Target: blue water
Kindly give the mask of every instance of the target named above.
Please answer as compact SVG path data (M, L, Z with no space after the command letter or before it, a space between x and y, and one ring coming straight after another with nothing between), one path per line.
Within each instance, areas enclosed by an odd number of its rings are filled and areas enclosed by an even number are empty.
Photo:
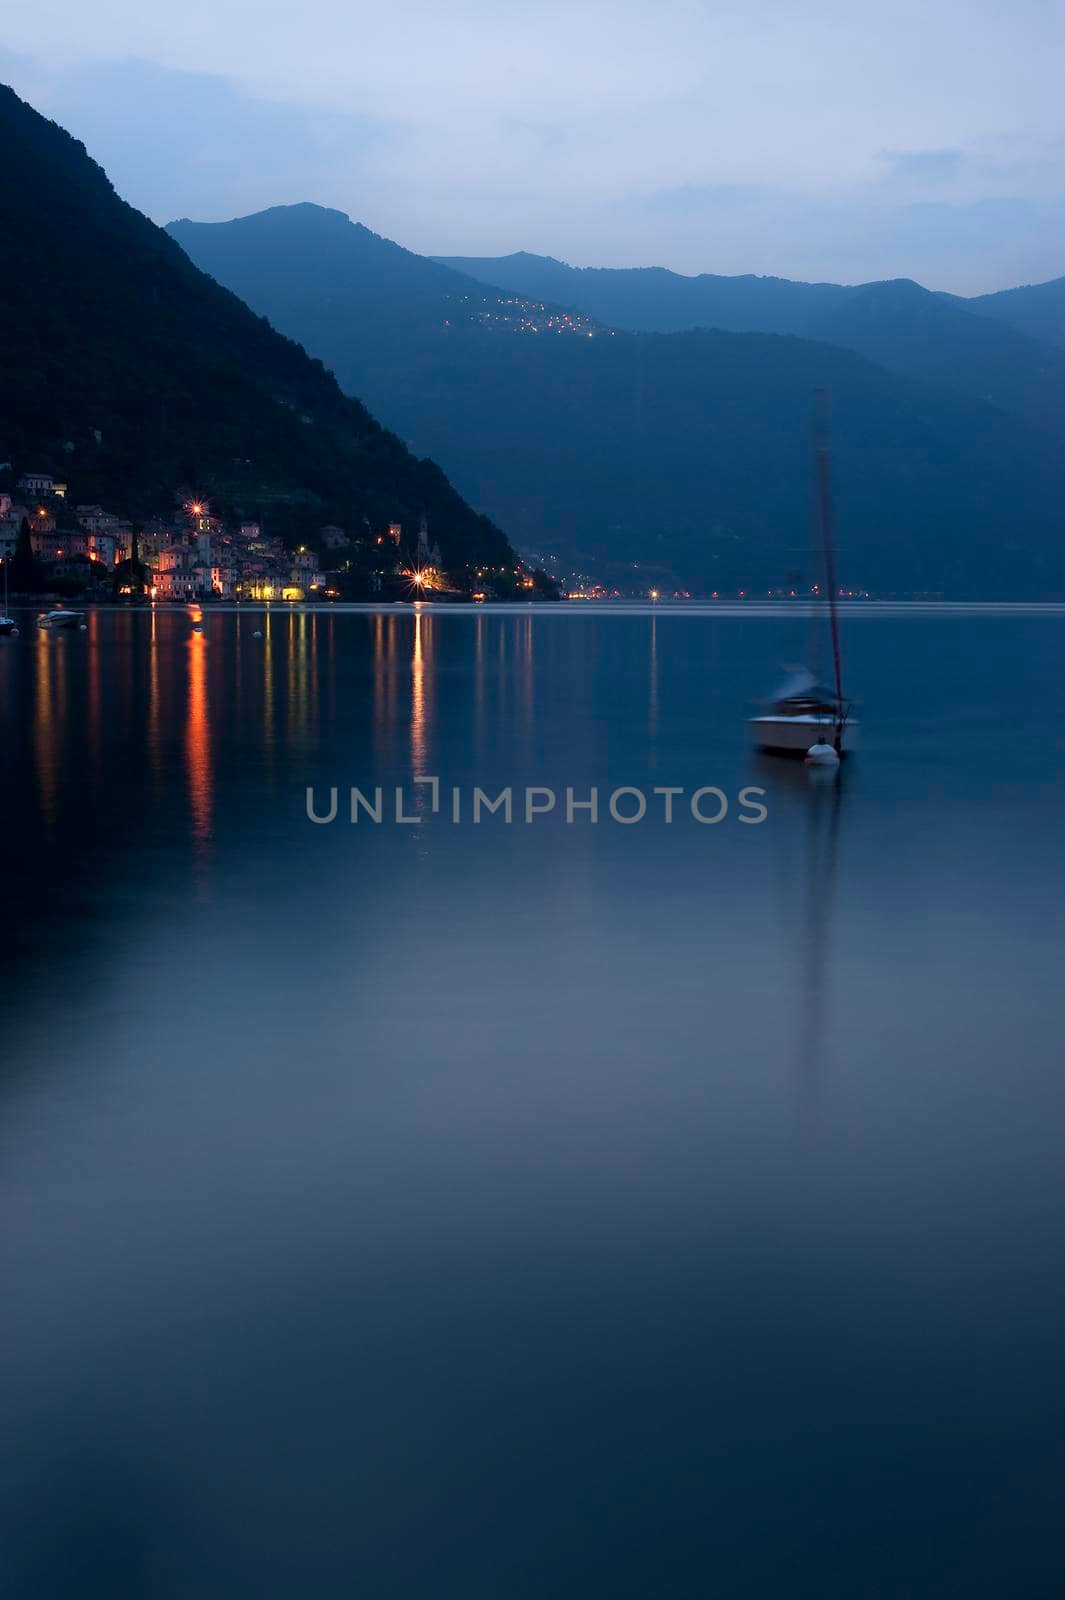
M862 701L863 749L834 783L746 750L748 703L810 645L805 617L544 608L512 613L207 613L199 636L184 612L92 614L87 633L0 640L4 784L0 1241L4 1559L0 1593L30 1600L622 1597L1056 1598L1064 1589L1065 1245L1061 776L1065 743L1065 616L1035 613L862 611L843 620L847 689ZM636 825L609 818L612 789L682 788L671 825L657 797ZM468 815L473 786L515 789L516 820ZM720 787L730 811L716 826L693 820L687 798L700 786ZM565 787L601 789L601 820L564 820ZM383 823L346 820L349 786L382 791ZM340 792L335 823L307 820L306 790ZM555 789L555 811L518 821L525 786ZM741 823L738 794L764 787L765 823ZM395 786L420 823L394 821ZM415 774L441 779L437 813Z

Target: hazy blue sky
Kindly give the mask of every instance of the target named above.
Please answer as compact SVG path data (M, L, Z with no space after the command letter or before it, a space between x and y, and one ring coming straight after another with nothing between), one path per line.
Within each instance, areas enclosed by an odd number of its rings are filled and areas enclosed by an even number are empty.
M161 8L143 0L42 0L6 16L0 76L85 141L126 197L155 217L221 218L304 198L335 206L419 252L495 254L525 248L584 264L664 264L682 271L754 272L848 280L905 275L965 293L1065 274L1065 7L1060 0L894 0L874 6L855 0L664 0L633 5L629 0L379 0L371 6L348 0L187 0Z

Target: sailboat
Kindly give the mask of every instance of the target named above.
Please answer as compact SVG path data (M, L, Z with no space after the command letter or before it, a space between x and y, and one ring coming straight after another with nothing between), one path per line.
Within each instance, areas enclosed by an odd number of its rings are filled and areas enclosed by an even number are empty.
M831 760L853 751L857 746L859 726L853 709L844 696L838 618L836 572L830 494L830 466L826 417L827 399L823 391L818 396L816 435L816 458L820 530L825 577L825 598L832 642L833 683L830 687L819 682L818 675L808 668L794 669L789 678L766 703L763 713L750 719L751 735L757 747L769 753L808 757L816 750Z

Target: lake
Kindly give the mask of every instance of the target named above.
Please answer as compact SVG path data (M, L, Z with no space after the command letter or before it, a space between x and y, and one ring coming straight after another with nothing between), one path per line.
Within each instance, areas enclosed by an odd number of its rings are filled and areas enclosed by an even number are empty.
M565 607L204 612L202 634L183 610L89 613L87 632L0 639L4 803L0 1236L5 1593L26 1600L273 1600L277 1597L499 1600L1059 1596L1064 1587L1065 1373L1063 971L1065 617L1059 609L854 608L842 621L847 688L862 703L862 748L835 780L748 752L743 719L786 664L807 657L811 622L799 611ZM514 806L472 816L474 788ZM600 817L565 807L597 788Z

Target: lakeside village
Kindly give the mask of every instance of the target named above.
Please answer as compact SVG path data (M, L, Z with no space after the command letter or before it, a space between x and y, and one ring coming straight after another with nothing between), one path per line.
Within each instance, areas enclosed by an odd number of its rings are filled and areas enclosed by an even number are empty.
M449 574L423 514L413 533L394 520L376 532L365 526L357 536L332 523L317 529L316 544L291 547L256 520L225 521L205 498L177 493L173 514L136 523L96 503L72 503L68 484L45 472L29 472L13 480L11 493L0 488L0 560L10 594L71 600L145 599L184 603L217 600L279 601L394 600L422 597L431 600L562 599L573 601L624 599L818 600L822 586L791 582L764 590L743 588L698 596L671 583L668 573L650 572L635 562L613 582L604 583L591 574L568 571L554 554L530 555L513 567L473 567ZM869 599L868 590L839 588L840 599Z
M534 576L523 567L477 568L453 578L444 571L440 552L423 515L416 533L407 536L399 521L354 538L344 528L327 523L318 530L319 550L303 544L292 550L255 520L228 524L213 512L208 500L178 494L173 515L135 523L98 504L72 503L68 484L45 472L29 472L14 480L14 493L0 491L0 556L13 593L102 600L117 596L181 602L212 600L291 601L375 597L391 599L421 594L437 599L552 598L552 582Z

